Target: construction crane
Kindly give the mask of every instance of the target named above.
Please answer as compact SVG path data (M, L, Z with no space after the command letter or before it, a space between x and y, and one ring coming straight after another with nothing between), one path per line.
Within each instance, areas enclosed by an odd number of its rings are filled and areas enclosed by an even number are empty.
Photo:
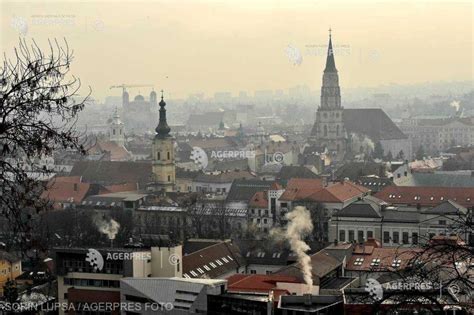
M119 85L115 85L110 87L110 89L118 88L122 88L123 92L127 91L126 90L126 88L146 87L154 87L154 85L150 84L133 85L127 84L123 84Z

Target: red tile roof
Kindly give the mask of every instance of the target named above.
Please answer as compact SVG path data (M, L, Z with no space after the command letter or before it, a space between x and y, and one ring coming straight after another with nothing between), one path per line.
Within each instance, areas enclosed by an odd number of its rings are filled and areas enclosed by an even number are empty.
M373 195L376 197L392 204L408 204L415 205L419 204L422 206L436 206L444 201L451 200L465 207L474 207L474 187L465 188L463 187L428 187L420 186L416 187L402 186L389 186Z
M285 191L279 199L285 201L292 201L302 199L307 197L323 188L323 183L321 179L294 178L288 182Z
M86 198L91 188L91 184L87 183L80 183L64 181L57 181L53 178L48 184L46 190L42 193L41 198L47 199L56 203L61 202L65 202L79 204Z
M284 275L267 275L253 274L249 275L243 274L235 274L228 278L228 292L235 292L248 293L253 292L264 293L268 293L272 290L276 300L278 300L279 296L289 294L287 290L278 288L277 285L278 282L289 283L305 283L296 277Z
M274 182L274 184L273 182L270 188L272 190L281 190L283 189L282 184L281 186L278 182Z
M331 203L332 202L337 203L344 202L362 195L370 191L362 186L360 186L348 181L343 181L324 188L317 192L309 196L308 198L315 201Z
M113 161L126 161L131 160L131 155L125 147L116 143L117 142L109 141L97 141L97 143L87 151L92 154L95 154L93 153L109 152L110 154L110 160Z
M103 194L120 192L137 191L138 189L138 183L126 183L124 184L108 185L103 188L99 193L99 194Z
M385 271L405 268L413 257L418 254L422 250L417 248L375 248L372 246L357 245L354 249L353 253L346 266L346 270L351 271Z
M249 206L255 208L267 208L268 206L268 202L267 193L264 191L259 191L261 192L256 192L249 202Z

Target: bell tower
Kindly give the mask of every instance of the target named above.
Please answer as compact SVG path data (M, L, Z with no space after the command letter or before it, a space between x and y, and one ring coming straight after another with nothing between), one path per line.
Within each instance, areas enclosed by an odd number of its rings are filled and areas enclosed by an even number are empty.
M330 155L337 161L341 160L345 157L347 143L346 138L347 138L343 121L343 113L344 109L341 105L341 97L339 84L338 73L335 64L332 42L331 28L329 31L329 42L325 69L323 74L321 92L320 105L317 110L316 116L316 120L311 133L311 140L321 147L325 147Z
M170 128L167 123L165 106L166 106L163 95L163 91L161 91L161 100L159 104L160 107L159 112L159 123L155 130L156 134L152 143L152 158L153 162L152 166L153 178L153 187L155 191L173 191L175 188L176 179L175 172L175 152L174 148L175 140L170 134Z
M123 122L120 119L117 108L115 108L115 111L113 116L112 121L109 127L109 140L115 142L119 145L123 146L125 145L124 126Z

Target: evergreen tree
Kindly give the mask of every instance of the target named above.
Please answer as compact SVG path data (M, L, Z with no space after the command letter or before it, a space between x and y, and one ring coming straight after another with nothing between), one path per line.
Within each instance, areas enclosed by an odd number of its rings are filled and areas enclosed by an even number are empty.
M424 149L422 145L420 145L416 153L416 159L418 160L422 160L424 158L425 154Z
M405 159L405 155L403 151L404 150L400 150L400 151L397 155L396 159L399 160L403 160Z
M380 141L377 141L375 145L373 154L374 156L374 158L381 159L383 159L384 153L384 151Z

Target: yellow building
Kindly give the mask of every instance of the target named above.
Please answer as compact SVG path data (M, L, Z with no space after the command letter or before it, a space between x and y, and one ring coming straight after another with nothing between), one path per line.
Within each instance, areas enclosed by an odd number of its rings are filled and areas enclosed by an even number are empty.
M0 251L0 296L3 296L3 289L5 285L8 281L13 280L19 276L22 272L21 264L21 260L13 255L9 253L4 251Z
M152 144L152 150L153 164L152 164L154 184L154 190L159 191L174 191L176 182L175 165L174 138L169 133L171 128L167 125L165 103L162 95L160 103L160 110L159 123L155 130L156 130L156 134Z

